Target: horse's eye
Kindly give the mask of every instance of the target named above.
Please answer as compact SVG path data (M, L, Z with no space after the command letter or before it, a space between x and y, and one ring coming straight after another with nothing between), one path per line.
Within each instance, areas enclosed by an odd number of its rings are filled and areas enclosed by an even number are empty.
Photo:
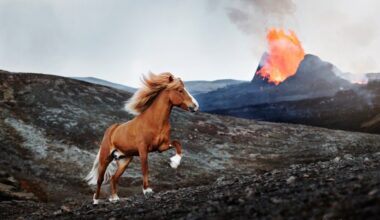
M182 88L181 90L179 90L180 93L184 93L183 92Z

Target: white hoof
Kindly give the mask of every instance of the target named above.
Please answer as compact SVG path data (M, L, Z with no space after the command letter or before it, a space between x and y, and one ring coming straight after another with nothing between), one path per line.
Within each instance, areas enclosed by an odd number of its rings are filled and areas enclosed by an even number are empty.
M121 199L117 196L119 195L112 195L114 196L111 195L109 199L110 202L115 203L113 202L117 202Z
M99 199L95 199L95 195L94 193L93 199L93 203L94 205L98 205L99 203Z
M143 188L143 194L145 195L153 193L153 190L149 187L146 189Z
M175 169L180 165L181 157L181 155L176 154L176 155L170 158L170 166Z

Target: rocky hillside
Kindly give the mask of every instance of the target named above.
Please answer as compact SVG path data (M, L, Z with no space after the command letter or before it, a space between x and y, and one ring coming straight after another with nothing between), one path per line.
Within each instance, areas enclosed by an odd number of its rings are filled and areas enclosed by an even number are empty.
M155 153L149 154L150 178L152 187L157 193L149 198L142 197L139 161L136 157L121 180L120 196L124 198L119 204L110 204L104 200L100 206L91 206L92 189L81 180L89 170L98 148L104 129L112 123L128 120L132 117L122 110L123 102L132 95L127 92L68 78L42 74L14 73L0 71L0 219L33 219L56 218L67 219L118 218L123 217L159 219L185 218L189 219L218 218L270 218L279 217L308 218L317 217L344 218L351 212L355 216L375 217L380 214L379 172L380 136L361 133L346 132L299 125L267 123L201 113L193 114L176 109L172 115L173 138L181 140L184 147L184 161L176 171L168 166L169 157L175 152ZM106 185L102 198L106 198L109 192Z
M333 96L329 97L323 97L292 101L285 101L270 103L266 103L255 105L249 105L236 108L214 110L209 112L223 115L227 115L245 118L252 119L276 122L281 122L319 126L328 128L375 133L380 134L380 81L371 81L365 85L358 85L355 89L339 91Z

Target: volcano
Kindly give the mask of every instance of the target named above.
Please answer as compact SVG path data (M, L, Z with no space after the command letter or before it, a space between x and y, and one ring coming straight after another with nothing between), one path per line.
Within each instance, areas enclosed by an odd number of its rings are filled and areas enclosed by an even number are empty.
M349 90L352 86L350 82L340 77L339 76L339 70L331 63L322 61L320 58L314 55L309 54L308 53L300 64L295 75L291 76L277 86L284 92L282 93L287 93L287 91L298 91L302 92L311 93L311 97L328 96L335 93L340 90ZM260 64L263 62L261 61L252 80L251 83L260 88L265 87L270 87L275 88L277 85L269 82L268 79L260 75L259 72L262 67ZM262 59L265 59L266 55L264 53Z
M203 111L209 112L217 110L243 107L243 106L277 102L284 101L292 101L323 97L332 97L339 91L351 89L353 86L350 82L338 76L339 70L331 63L323 61L317 56L310 54L305 55L295 74L289 77L281 83L277 85L268 81L269 80L258 73L262 66L263 60L266 59L267 54L263 54L262 58L254 74L252 81L230 86L207 93L198 95L197 98L201 105Z
M267 79L271 83L278 85L285 80L295 74L300 62L304 59L305 53L301 43L294 31L289 31L287 32L281 29L272 28L272 29L268 31L267 37L268 47L268 52L264 54L260 63L260 67L255 73Z
M262 56L251 83L245 83L220 89L210 93L197 96L204 111L211 111L242 107L242 106L289 101L301 100L320 97L333 96L339 91L351 89L351 83L340 77L340 72L335 66L330 63L322 61L319 57L310 54L306 55L300 41L293 30L287 32L281 29L273 29L269 30L267 35L268 49Z
M368 84L358 84L352 83L340 77L342 74L337 67L328 62L322 61L319 57L310 54L306 55L300 64L295 74L277 85L271 82L265 77L260 74L258 74L267 55L263 54L252 80L238 85L230 86L205 94L201 94L197 96L203 111L223 115L228 115L243 118L274 122L281 122L310 125L336 129L376 133L380 133L380 118L378 112L380 112L380 81L371 79L377 77L368 77L370 80Z

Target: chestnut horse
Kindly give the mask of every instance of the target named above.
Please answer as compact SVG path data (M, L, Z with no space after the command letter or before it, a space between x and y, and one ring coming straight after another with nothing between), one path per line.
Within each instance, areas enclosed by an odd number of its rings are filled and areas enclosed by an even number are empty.
M184 84L180 78L176 78L170 73L163 73L156 75L152 73L143 77L143 87L136 92L126 104L126 110L137 116L125 123L111 125L105 132L99 151L93 165L92 169L85 179L87 180L90 185L98 185L93 198L94 204L98 204L100 191L102 183L110 181L111 192L110 201L118 201L119 199L116 186L120 177L126 169L134 156L139 156L141 161L141 166L143 177L143 191L144 195L153 192L149 186L148 177L148 153L155 151L163 152L173 147L176 149L176 155L170 158L170 167L177 168L182 157L182 148L180 142L175 140L170 141L170 125L169 118L173 106L177 106L187 111L196 112L199 108L198 103L184 87ZM117 167L115 172L106 167L115 159Z

